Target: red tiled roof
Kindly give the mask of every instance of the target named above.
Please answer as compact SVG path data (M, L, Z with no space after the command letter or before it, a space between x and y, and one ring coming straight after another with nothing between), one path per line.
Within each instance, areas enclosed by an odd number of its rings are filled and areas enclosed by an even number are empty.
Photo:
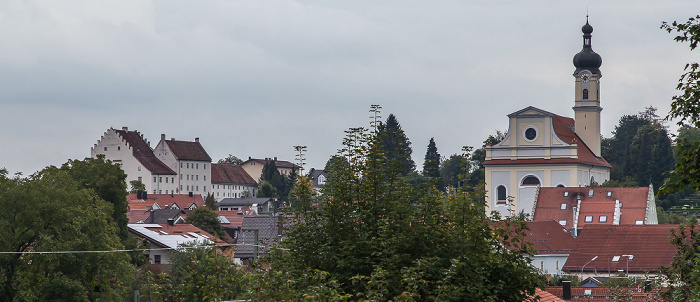
M620 287L619 288L613 287L575 287L571 286L571 293L572 299L567 301L587 301L593 302L604 301L611 301L610 297L612 297L615 292L623 291L627 293L632 297L632 301L658 301L658 288L654 288L651 292L645 293L642 287L626 287L628 288ZM555 296L559 300L550 300L553 301L566 301L560 298L563 294L563 290L561 286L550 286L546 288L546 292L547 292ZM586 295L586 291L590 291L590 295ZM549 300L540 300L540 302L545 301L551 301Z
M204 149L198 141L192 142L186 141L168 140L164 140L177 159L182 160L187 160L202 161L211 162L211 158Z
M571 236L557 221L542 221L538 222L532 221L527 222L529 230L525 230L525 240L533 244L533 247L537 250L537 254L558 253L567 253L576 247L576 239Z
M574 119L553 114L552 119L553 127L556 134L561 140L568 144L577 144L577 159L570 158L532 159L519 159L515 160L507 159L497 159L487 160L482 163L484 165L522 165L535 164L571 164L575 163L595 166L612 167L607 161L601 157L596 157L590 149L572 129L575 124Z
M588 187L541 187L536 198L536 205L532 221L557 221L566 220L565 228L570 230L573 226L573 208L578 205L578 197L581 197L581 208L579 213L577 229L589 224L613 224L616 199L622 203L620 225L634 225L638 219L646 222L646 210L649 187L598 187L594 188ZM600 216L607 216L607 222L599 222ZM592 222L585 222L585 216L592 216ZM593 196L589 197L589 190L593 190ZM566 204L565 210L561 209L561 204ZM568 196L563 195L568 191ZM606 195L610 192L611 196Z
M149 211L142 209L132 209L127 211L128 224L129 223L142 223L146 221L150 216L150 215Z
M539 297L539 302L558 302L562 301L562 299L546 291L544 291L536 287L535 292L535 297Z
M257 183L240 165L236 165L229 163L224 163L220 164L212 164L211 175L211 184L237 184L252 185L256 185Z
M174 203L181 209L185 209L191 206L194 202L199 208L204 206L202 195L198 194L194 194L191 198L188 194L147 194L147 200L138 199L136 194L128 194L127 198L129 210L148 210L156 201L161 208L164 208L170 206Z
M596 272L600 274L615 273L621 270L626 271L629 264L629 272L638 273L656 273L661 265L670 265L673 257L676 253L676 249L668 240L671 228L677 228L677 225L625 225L621 226L599 225L586 225L577 239L578 245L569 256L562 270L580 272L584 264L586 272ZM618 261L613 262L615 256L623 255L634 255L628 262L628 257L619 257ZM596 256L599 257L595 260L587 263Z
M224 216L231 223L226 225L222 224L222 226L231 227L242 227L244 217L269 217L269 215L244 215L247 211L242 210L238 211L214 211L219 216Z

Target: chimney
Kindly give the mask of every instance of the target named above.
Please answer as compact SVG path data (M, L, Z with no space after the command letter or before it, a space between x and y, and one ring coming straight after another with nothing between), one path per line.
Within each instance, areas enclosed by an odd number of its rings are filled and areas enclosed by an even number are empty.
M161 134L161 141L165 140L166 137L165 134Z
M277 161L277 157L274 157L274 161Z
M195 142L199 143L199 138L197 137L195 137Z
M167 224L170 226L174 226L174 219L170 218L167 220Z
M127 131L128 131L128 127L122 127L122 130Z
M171 137L171 141L175 141L175 138L173 137Z
M565 300L571 300L571 281L562 281L562 299Z

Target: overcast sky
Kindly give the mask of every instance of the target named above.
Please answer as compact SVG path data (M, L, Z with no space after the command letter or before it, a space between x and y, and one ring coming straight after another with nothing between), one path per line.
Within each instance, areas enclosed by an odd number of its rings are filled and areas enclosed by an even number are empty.
M27 175L48 166L90 156L90 149L107 129L127 126L144 134L154 148L163 133L182 141L198 138L214 161L233 153L242 159L272 157L293 161L293 145L307 145L307 167L322 167L341 145L345 129L369 125L369 105L381 104L384 119L393 112L411 141L417 166L421 167L429 139L433 137L442 156L460 152L461 145L479 146L495 130L507 130L507 115L530 105L561 115L573 117L574 83L572 57L582 49L581 26L585 24L587 9L593 29L592 47L603 58L601 96L603 136L608 137L623 114L634 114L653 104L665 116L685 63L698 60L700 51L690 52L687 45L674 42L673 36L658 28L662 21L683 20L700 13L700 0L673 1L643 0L627 1L357 1L295 1L291 0L165 1L2 1L0 8L0 167Z

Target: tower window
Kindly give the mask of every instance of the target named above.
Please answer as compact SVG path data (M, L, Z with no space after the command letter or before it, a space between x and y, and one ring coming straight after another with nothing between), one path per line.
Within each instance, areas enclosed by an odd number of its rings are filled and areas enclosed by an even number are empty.
M589 93L588 89L583 89L582 94L583 94L582 98L586 100L589 99Z

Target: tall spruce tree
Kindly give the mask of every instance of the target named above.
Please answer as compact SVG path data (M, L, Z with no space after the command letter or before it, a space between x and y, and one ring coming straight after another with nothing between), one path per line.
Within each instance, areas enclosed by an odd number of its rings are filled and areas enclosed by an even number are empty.
M426 154L424 160L423 171L423 175L427 177L433 177L440 178L440 173L439 169L440 165L440 154L438 153L434 138L431 138L427 148Z
M384 159L383 164L398 168L396 169L397 175L405 176L410 172L415 170L415 163L411 157L412 154L411 143L405 134L396 118L393 114L390 114L385 123L380 124L377 130L377 143Z

